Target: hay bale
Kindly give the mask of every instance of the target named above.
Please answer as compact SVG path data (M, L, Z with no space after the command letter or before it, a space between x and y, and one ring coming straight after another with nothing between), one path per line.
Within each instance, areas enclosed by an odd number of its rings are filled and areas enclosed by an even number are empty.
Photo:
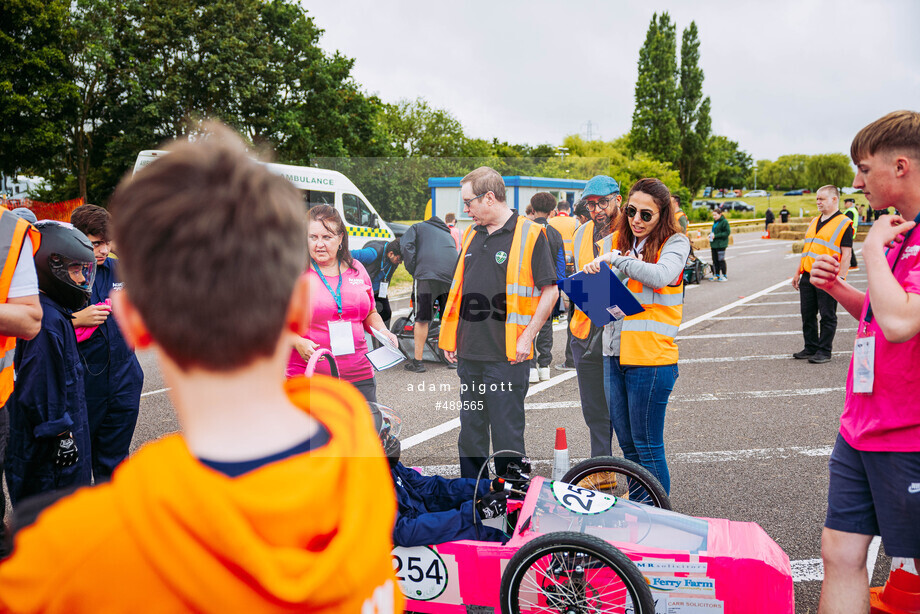
M804 240L800 241L795 241L792 245L792 252L795 253L802 253L804 246Z
M778 238L782 240L791 240L795 241L800 240L804 240L805 234L806 233L802 232L786 231L779 234Z

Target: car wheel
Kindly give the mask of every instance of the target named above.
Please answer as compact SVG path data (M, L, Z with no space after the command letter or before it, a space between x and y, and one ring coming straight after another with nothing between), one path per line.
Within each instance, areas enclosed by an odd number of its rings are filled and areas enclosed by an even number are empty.
M505 614L536 612L632 612L636 614L654 614L655 606L648 584L636 565L622 552L610 544L594 536L575 532L555 532L535 538L520 549L510 560L502 576L500 594L500 609Z
M662 485L646 468L631 460L610 456L586 459L572 467L563 477L561 481L581 487L613 495L620 498L669 510L673 509L669 497Z

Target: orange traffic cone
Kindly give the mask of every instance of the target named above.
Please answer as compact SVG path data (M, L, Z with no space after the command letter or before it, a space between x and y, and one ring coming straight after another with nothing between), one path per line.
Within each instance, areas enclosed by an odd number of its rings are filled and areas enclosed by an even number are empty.
M552 475L552 480L561 480L569 468L569 454L567 446L565 427L558 427L556 431L556 436L554 450L554 461Z
M770 236L769 228L762 233L762 239L768 239L772 238Z
M884 587L878 587L870 589L871 614L920 614L920 578L913 558L893 557L889 577Z

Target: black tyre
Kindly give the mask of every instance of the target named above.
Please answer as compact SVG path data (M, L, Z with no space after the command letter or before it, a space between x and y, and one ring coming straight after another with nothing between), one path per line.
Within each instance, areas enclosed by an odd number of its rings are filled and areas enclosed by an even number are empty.
M502 577L500 595L500 606L502 614L518 614L532 612L548 612L594 614L621 612L632 612L636 614L654 614L655 608L650 590L640 571L625 554L610 544L594 536L572 532L556 532L541 536L527 543L511 558Z
M561 481L581 487L609 494L636 502L650 505L671 511L672 506L668 495L659 481L646 469L637 463L626 459L612 457L597 457L585 460L572 467L563 477Z

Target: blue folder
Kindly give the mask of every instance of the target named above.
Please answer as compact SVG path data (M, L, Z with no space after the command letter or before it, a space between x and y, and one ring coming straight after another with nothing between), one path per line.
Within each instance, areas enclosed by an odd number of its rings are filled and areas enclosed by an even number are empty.
M614 320L642 312L644 309L628 289L616 276L608 266L602 265L599 272L595 274L580 272L559 281L557 285L565 292L578 308L582 310L596 326L601 327Z

